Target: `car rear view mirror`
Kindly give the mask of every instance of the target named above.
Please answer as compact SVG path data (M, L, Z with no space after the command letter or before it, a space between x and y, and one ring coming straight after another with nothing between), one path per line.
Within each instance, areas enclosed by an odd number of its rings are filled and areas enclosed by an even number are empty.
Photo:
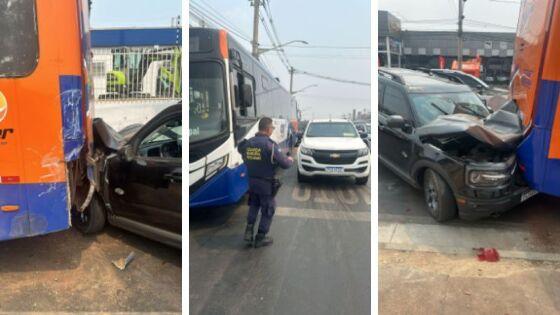
M402 129L406 127L408 125L407 124L403 117L399 115L390 115L386 123L388 127L393 128L397 128Z
M121 148L121 152L123 159L129 162L133 160L134 156L134 154L132 146L129 144L128 144Z

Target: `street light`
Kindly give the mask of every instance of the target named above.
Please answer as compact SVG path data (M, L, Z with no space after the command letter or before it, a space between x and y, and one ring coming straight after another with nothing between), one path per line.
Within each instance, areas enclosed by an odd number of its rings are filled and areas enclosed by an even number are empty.
M293 43L297 43L308 44L308 42L303 40L293 40L288 42L287 42L271 48L258 48L257 53L257 54L261 55L260 54L270 51L273 51L280 50L278 49L284 47Z
M302 92L307 89L315 87L319 87L318 86L317 84L311 84L313 85L309 85L299 90L292 92L292 95L294 95L298 93Z

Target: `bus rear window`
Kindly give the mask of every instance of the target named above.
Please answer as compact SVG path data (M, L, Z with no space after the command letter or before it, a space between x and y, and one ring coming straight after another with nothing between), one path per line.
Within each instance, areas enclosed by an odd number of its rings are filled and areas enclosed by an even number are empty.
M0 77L17 77L29 75L34 69L38 61L38 45L35 0L0 0Z

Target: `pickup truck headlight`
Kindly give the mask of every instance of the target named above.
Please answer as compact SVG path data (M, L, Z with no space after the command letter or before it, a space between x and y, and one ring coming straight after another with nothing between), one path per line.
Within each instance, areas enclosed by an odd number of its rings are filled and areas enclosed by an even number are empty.
M358 157L365 156L369 154L369 149L367 148L362 149L358 150Z
M206 169L206 179L210 178L212 176L227 165L227 158L228 156L226 155L207 164Z
M312 156L313 154L313 150L302 146L300 146L300 153L304 155Z
M469 172L468 177L469 183L473 185L473 186L492 187L500 186L506 184L510 179L511 175L507 173L494 171L474 170Z

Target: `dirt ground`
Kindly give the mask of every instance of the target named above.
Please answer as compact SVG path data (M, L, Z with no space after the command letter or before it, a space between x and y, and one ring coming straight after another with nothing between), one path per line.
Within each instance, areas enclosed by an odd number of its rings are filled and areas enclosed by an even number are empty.
M0 311L5 312L43 311L54 312L124 312L128 311L159 312L181 312L181 251L113 227L107 227L102 233L95 236L85 237L73 229L44 236L14 240L0 243ZM124 271L118 270L110 261L126 257L132 250L137 255Z
M448 255L424 252L410 252L379 249L379 314L554 314L560 314L560 263L531 261L512 259L503 259L498 262L479 262L474 254L470 256Z

